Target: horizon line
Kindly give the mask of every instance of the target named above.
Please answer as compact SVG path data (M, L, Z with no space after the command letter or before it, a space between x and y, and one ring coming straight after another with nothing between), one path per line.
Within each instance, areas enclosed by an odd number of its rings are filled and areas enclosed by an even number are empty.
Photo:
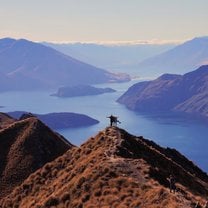
M118 46L125 46L141 45L165 45L169 44L178 45L196 38L199 38L208 37L208 36L204 36L194 37L186 39L177 39L173 40L158 39L140 40L92 40L90 41L86 40L80 41L82 40L65 40L61 41L53 40L49 41L45 40L35 40L25 37L4 37L0 36L0 39L9 38L18 40L20 39L24 39L35 42L39 43L43 43L62 44L94 44L99 45Z
M48 43L59 44L95 44L100 45L119 46L123 46L127 45L131 46L136 45L158 45L173 44L177 45L192 39L194 38L185 39L181 40L177 39L173 40L168 40L162 39L164 40L159 39L135 40L89 40L65 40L61 41L53 40L35 40L31 38L25 37L15 36L17 37L4 36L0 36L0 39L9 38L18 40L21 39L25 39L29 41L40 43L44 43L44 42Z
M56 41L42 41L45 42L55 44L94 44L101 45L118 46L123 46L127 45L131 46L136 45L159 45L172 44L176 44L174 45L180 44L186 41L190 40L191 39L183 40L165 40L153 39L151 40L130 40L118 41L114 40L108 41L97 41L99 40L91 41ZM40 42L39 40L38 42Z

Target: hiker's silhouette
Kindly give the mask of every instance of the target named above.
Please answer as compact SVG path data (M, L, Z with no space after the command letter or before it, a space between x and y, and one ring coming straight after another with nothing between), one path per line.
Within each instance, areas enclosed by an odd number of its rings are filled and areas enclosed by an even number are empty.
M117 126L117 123L121 123L118 119L118 117L111 115L110 116L106 117L110 119L110 126Z

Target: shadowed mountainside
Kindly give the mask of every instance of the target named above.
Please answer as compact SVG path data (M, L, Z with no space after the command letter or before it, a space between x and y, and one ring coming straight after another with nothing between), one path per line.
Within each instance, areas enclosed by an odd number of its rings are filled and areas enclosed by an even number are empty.
M31 117L20 121L15 122L5 128L0 130L0 158L1 156L0 165L0 198L10 193L15 187L19 185L32 173L44 165L48 162L53 160L57 157L61 155L73 146L61 136L51 130L35 117Z
M136 137L129 134L125 131L116 127L109 127L99 133L83 144L80 148L76 147L69 150L62 156L49 163L29 176L26 180L9 195L0 201L1 208L18 207L25 208L50 207L83 208L113 207L134 208L138 207L147 208L188 208L193 207L196 200L204 204L208 191L208 176L190 161L174 149L167 148L163 148L151 141L147 140L142 137ZM175 175L178 192L174 193L170 193L168 189L168 178L170 174Z
M57 129L72 128L88 126L97 124L99 121L88 116L83 114L74 113L66 112L61 112L59 113L38 114L32 114L33 115L37 117L40 120L51 128L53 129ZM26 114L30 114L31 113L29 113L22 111L15 111L13 112L8 112L7 114L17 119L19 119L22 115Z
M87 84L92 84L110 82L116 82L129 81L129 76L125 74L115 74L107 71L82 62L77 60L73 58L44 45L23 39L18 40L7 38L0 39L0 91L9 90L23 90L49 88L59 87L64 85Z
M129 109L137 111L150 112L165 112L170 111L183 112L188 113L193 115L202 116L208 118L208 65L205 65L192 72L182 75L177 75L165 74L155 80L151 81L141 82L134 85L127 90L118 100L119 103L126 105Z

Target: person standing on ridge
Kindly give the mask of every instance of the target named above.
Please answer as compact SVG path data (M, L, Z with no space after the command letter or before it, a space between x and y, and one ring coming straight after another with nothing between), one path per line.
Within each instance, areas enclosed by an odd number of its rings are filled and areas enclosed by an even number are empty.
M168 181L169 179L169 183L170 193L172 192L175 193L176 189L176 187L175 182L176 184L175 177L172 175L170 175Z
M117 126L117 123L121 123L118 119L118 117L114 116L111 114L111 115L106 118L109 118L110 120L110 126Z

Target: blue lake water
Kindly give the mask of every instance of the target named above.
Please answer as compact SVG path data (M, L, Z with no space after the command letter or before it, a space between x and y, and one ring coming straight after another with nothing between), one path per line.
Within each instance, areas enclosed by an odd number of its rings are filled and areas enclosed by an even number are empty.
M4 112L22 110L35 113L66 112L73 112L86 114L100 121L100 123L90 127L70 129L58 130L58 132L65 136L71 143L79 145L91 136L94 136L98 131L102 130L110 123L106 117L112 114L119 116L119 119L122 123L118 126L139 137L141 135L148 139L152 140L165 147L175 148L186 156L204 170L208 173L208 124L201 121L188 119L184 117L170 116L163 117L159 115L151 116L139 113L136 113L127 109L122 105L118 104L116 100L126 89L139 80L134 80L128 83L116 84L104 84L98 86L105 87L111 87L117 90L117 92L94 96L90 96L70 98L59 98L50 96L54 91L14 92L10 92L0 93L0 105L5 107L0 110Z

